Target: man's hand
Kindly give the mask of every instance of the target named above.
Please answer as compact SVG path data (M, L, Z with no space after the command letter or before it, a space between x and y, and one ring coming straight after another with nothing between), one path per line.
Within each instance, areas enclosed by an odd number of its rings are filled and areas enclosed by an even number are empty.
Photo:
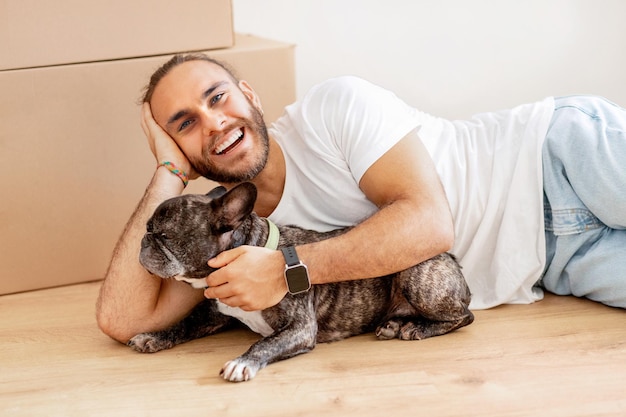
M209 287L205 291L205 297L218 299L223 303L232 307L238 307L246 311L262 310L278 304L288 291L284 278L284 259L280 251L251 246L242 246L221 253L209 261L209 266L219 269L208 276L206 280Z
M174 164L188 174L189 179L195 179L199 176L191 166L187 158L172 138L157 124L152 115L149 103L144 103L142 107L141 124L143 130L148 140L150 148L158 163L168 161Z

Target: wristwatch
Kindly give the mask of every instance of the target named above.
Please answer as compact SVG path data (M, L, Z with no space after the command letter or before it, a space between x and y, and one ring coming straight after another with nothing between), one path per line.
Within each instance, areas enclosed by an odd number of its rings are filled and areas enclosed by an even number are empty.
M281 248L284 257L286 262L284 274L289 293L293 295L308 291L311 287L310 279L309 279L307 266L300 261L296 252L295 247L291 246Z

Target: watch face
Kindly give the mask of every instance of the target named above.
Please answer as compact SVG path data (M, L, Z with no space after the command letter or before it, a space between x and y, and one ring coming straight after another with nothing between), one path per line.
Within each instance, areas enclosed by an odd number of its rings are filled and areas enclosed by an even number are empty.
M298 265L293 267L288 268L285 272L286 279L288 287L290 293L294 294L306 291L310 289L310 282L308 276L308 271L306 265Z

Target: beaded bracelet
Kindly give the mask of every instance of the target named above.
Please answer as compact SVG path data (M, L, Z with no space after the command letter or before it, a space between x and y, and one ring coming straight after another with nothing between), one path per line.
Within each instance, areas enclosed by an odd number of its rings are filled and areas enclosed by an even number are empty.
M187 173L177 167L174 163L167 161L158 164L157 169L162 166L166 167L169 171L179 177L182 181L185 187L186 187L189 181Z

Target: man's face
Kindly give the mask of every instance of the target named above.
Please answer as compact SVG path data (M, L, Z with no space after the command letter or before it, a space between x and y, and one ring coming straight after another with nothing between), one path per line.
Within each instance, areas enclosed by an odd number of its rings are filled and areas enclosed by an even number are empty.
M155 89L150 103L152 112L156 121L175 141L187 157L195 170L204 177L221 183L236 183L253 179L263 168L267 161L269 143L266 128L260 110L254 105L259 102L254 92L245 82L235 83L225 70L217 65L204 61L189 61L175 67L159 81Z

